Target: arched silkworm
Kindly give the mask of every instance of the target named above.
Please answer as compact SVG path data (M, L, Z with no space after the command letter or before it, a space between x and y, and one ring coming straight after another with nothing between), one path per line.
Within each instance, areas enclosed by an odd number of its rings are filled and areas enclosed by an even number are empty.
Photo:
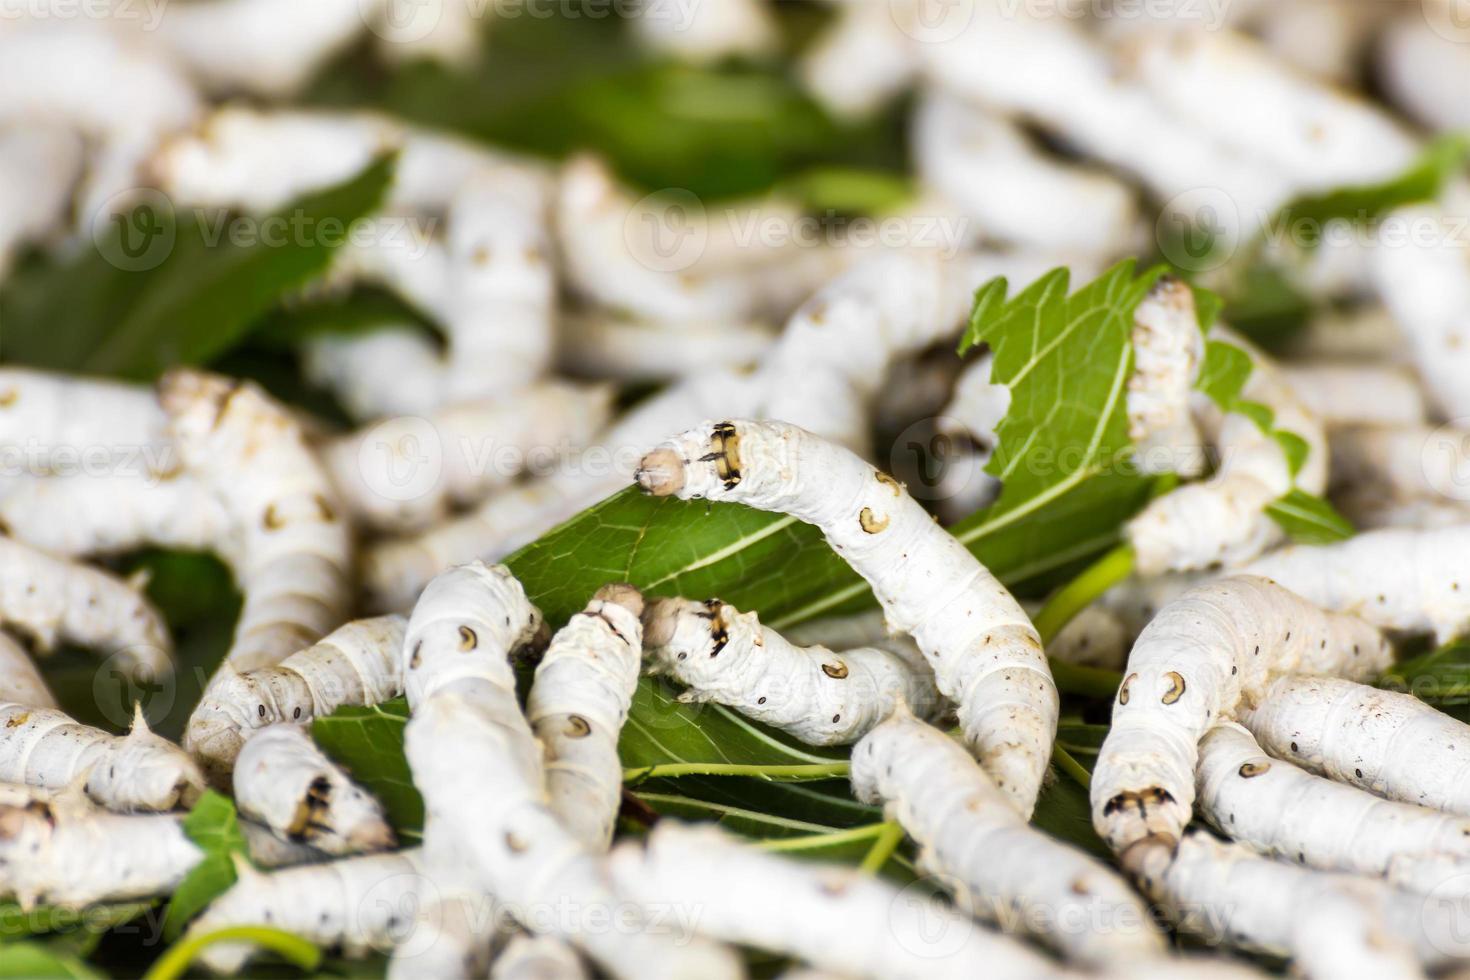
M1296 545L1282 548L1252 563L1244 571L1272 579L1318 606L1355 615L1379 627L1414 632L1432 632L1442 644L1470 629L1470 575L1463 562L1470 545L1470 523L1449 527L1421 528L1387 528L1361 533L1348 540L1328 545Z
M59 710L16 704L0 704L0 780L59 791L82 779L88 796L104 807L119 811L164 811L191 805L204 788L204 778L196 765L182 749L152 732L138 707L128 736L116 736L78 723Z
M918 895L905 895L889 883L852 869L793 860L751 847L712 825L685 825L665 818L641 841L622 844L613 850L610 869L620 889L644 905L701 910L693 923L706 936L796 957L815 966L853 977L875 980L940 980L987 975L1032 978L1062 977L1064 971L1018 941L973 925L961 912Z
M1013 597L961 543L938 525L898 482L841 447L787 423L737 420L706 423L676 436L642 458L636 479L650 495L738 502L760 509L789 514L820 528L833 548L870 584L892 628L912 635L933 669L939 691L954 703L967 743L1000 788L1023 815L1031 813L1048 762L1057 720L1058 696L1035 629Z
M160 399L169 417L169 428L187 470L223 501L239 541L231 549L235 576L245 600L224 662L239 672L272 665L320 638L349 617L351 544L341 505L298 424L285 409L254 384L190 369L173 369L159 382Z
M1142 473L1176 472L1183 476L1198 475L1204 464L1200 433L1191 413L1192 396L1205 355L1204 335L1197 318L1193 291L1188 284L1172 276L1161 276L1134 310L1131 342L1134 355L1133 371L1127 383L1126 409L1134 459Z
M562 827L547 799L540 747L518 703L508 653L540 617L508 570L476 563L450 569L431 582L411 616L404 650L406 687L412 714L405 731L405 752L427 810L426 845L457 862L450 872L466 877L507 905L517 917L577 946L611 975L624 978L737 977L742 972L731 951L703 942L674 943L670 936L643 929L607 931L592 924L620 911L617 898L596 856ZM569 900L576 914L557 917L548 927L539 911ZM462 777L467 765L477 776L471 781Z
M1164 607L1142 632L1132 650L1115 703L1111 727L1098 757L1090 788L1094 828L1131 870L1135 857L1129 849L1172 851L1190 818L1194 795L1198 740L1214 723L1231 720L1242 706L1258 701L1276 678L1289 674L1341 675L1361 679L1373 678L1391 663L1392 651L1378 631L1354 617L1324 612L1284 589L1258 577L1237 576L1198 586Z
M406 619L395 615L352 621L337 629L317 643L286 658L280 664L242 673L226 670L206 690L190 718L184 739L191 752L214 774L227 775L246 740L256 731L279 723L304 724L346 705L374 705L402 694L400 664Z
M1462 816L1470 814L1470 727L1410 695L1327 677L1283 677L1261 693L1252 707L1240 713L1240 720L1268 753L1334 780L1356 786L1377 795Z
M852 785L859 800L884 804L889 819L896 819L920 846L921 864L952 889L960 906L981 918L1030 931L1069 960L1094 966L1119 965L1162 954L1165 942L1136 893L1117 873L1091 856L1029 827L961 745L901 707L859 741L852 753Z
M1470 821L1425 808L1383 799L1348 785L1311 775L1291 762L1289 753L1281 759L1270 758L1247 730L1236 723L1224 723L1210 730L1201 741L1197 777L1197 809L1214 827L1255 851L1320 869L1383 876L1397 859L1445 858L1461 863L1465 872L1470 873Z
M236 883L215 901L191 924L187 935L195 936L234 926L261 925L287 930L317 945L341 950L344 957L360 958L391 948L413 921L414 911L434 895L432 884L423 872L421 852L417 850L362 856L262 873L243 860L236 861ZM220 943L209 946L200 955L200 962L216 973L237 975L257 948L249 945Z
M58 641L76 644L122 660L134 672L155 680L173 674L172 640L160 613L139 590L104 571L58 558L0 535L0 622L31 637L41 651L50 651Z
M718 600L659 599L651 604L645 617L647 653L653 670L672 676L687 688L678 699L688 702L710 701L731 706L752 718L782 730L811 745L850 744L869 731L901 704L927 717L936 717L948 710L935 687L934 672L921 656L910 661L884 648L862 647L835 652L822 646L800 647L760 622L756 612L744 613Z
M474 504L528 470L545 472L570 453L581 448L605 425L611 413L613 390L604 386L582 386L560 381L539 382L502 397L447 405L424 417L414 416L386 419L329 442L322 449L322 460L350 515L368 526L398 531L416 528L446 517L451 507ZM426 467L427 480L416 467Z
M202 858L202 851L186 836L179 816L163 814L123 815L90 808L35 802L25 806L0 805L0 863L6 870L0 887L27 909L41 904L66 908L80 908L94 904L151 898L170 894L192 867Z
M1217 328L1211 333L1250 352L1254 364L1242 395L1266 405L1274 414L1274 427L1293 433L1306 442L1308 452L1299 472L1293 474L1284 448L1253 419L1237 412L1220 415L1211 405L1203 407L1221 463L1208 479L1179 487L1152 502L1126 525L1126 534L1136 553L1136 567L1140 575L1151 576L1167 571L1189 571L1221 564L1232 567L1252 559L1285 536L1281 528L1266 512L1267 506L1296 486L1316 495L1326 490L1328 460L1325 432L1321 423L1305 409L1262 353L1227 331Z
M629 712L638 681L643 645L643 598L635 588L625 585L611 585L600 588L585 610L574 616L554 637L536 670L525 713L545 754L545 780L551 807L571 835L593 851L605 850L611 842L622 794L622 769L617 750L618 737Z
M242 815L260 822L287 841L308 845L329 854L340 855L383 850L393 846L395 839L380 803L355 783L313 743L303 726L277 723L257 731L241 748L233 776L234 799Z

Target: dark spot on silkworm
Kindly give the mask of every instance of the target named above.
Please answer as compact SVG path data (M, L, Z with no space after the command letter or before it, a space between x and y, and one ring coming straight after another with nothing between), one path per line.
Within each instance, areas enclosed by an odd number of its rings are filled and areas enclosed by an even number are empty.
M767 701L767 697L763 696L757 699L757 704L765 704Z
M834 714L832 718L832 723L835 724L839 722L841 716L839 712L838 714Z
M1122 683L1119 690L1118 699L1119 704L1123 705L1127 705L1129 701L1130 693L1129 689L1132 682L1137 676L1136 672L1127 676Z
M1297 743L1294 741L1290 743L1290 750L1294 753L1299 751Z
M1360 779L1363 778L1363 771L1359 768L1355 768L1354 773L1355 771L1355 777Z
M421 662L421 655L422 641L418 641L415 645L412 652L409 665L411 670L419 667Z
M731 490L741 482L741 468L739 453L739 436L735 426L727 421L714 424L712 431L712 439L715 448L708 458L715 463L717 476L722 482L725 490Z
M1176 703L1185 692L1186 686L1184 678L1178 672L1170 671L1164 677L1171 679L1171 687L1162 695L1161 702L1166 705Z
M293 719L299 719L301 716L301 709L299 706L295 708L294 707L292 715Z
M879 518L875 516L871 508L863 507L859 515L859 524L864 532L870 534L879 534L890 525L890 518L886 516Z
M508 850L516 854L524 853L528 845L512 832L509 831L504 834L504 842Z
M565 734L570 737L579 739L588 736L591 732L591 728L590 724L586 719L579 715L574 714L568 716L566 730Z
M1243 778L1252 778L1269 771L1270 767L1269 761L1263 761L1261 762L1246 762L1239 767L1238 774Z
M833 679L844 679L849 675L849 670L846 664L840 662L836 665L822 664L821 669L826 676Z
M257 714L259 718L264 719L266 716L266 708L263 703L257 705Z
M465 651L474 650L478 644L478 638L476 633L468 626L462 625L458 627L458 632L460 639L460 650Z

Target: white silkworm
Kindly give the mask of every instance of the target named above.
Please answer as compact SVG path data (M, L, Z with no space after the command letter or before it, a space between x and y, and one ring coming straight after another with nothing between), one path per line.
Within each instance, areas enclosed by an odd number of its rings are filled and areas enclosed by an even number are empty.
M999 787L1023 814L1031 813L1048 761L1058 715L1058 697L1036 631L1015 599L965 547L936 523L899 483L843 448L787 423L736 420L707 423L674 437L644 457L637 473L638 484L651 495L733 502L790 515L819 527L832 547L870 584L892 628L912 635L934 670L938 689L954 703L967 743Z
M427 416L444 402L438 387L443 374L442 355L435 343L414 326L388 326L362 335L324 336L309 340L302 348L302 371L309 380L333 392L349 416L362 422L386 416Z
M1432 427L1426 424L1339 427L1330 434L1335 502L1360 526L1381 527L1394 520L1394 514L1416 513L1419 518L1438 526L1470 521L1470 511L1459 483L1468 463L1465 430L1448 426Z
M303 843L333 855L384 850L394 845L394 836L379 802L355 783L313 743L303 726L282 723L265 727L254 734L239 751L233 775L234 796L240 813L261 823L288 841Z
M83 168L83 143L76 134L53 128L27 127L10 129L0 133L0 278L8 272L14 257L23 246L53 238L66 222L66 209Z
M184 833L179 816L165 814L125 815L67 805L36 802L24 806L0 805L0 866L5 870L0 887L28 909L40 904L75 909L98 903L152 898L169 894L203 855Z
M755 612L744 613L716 599L701 603L685 599L656 599L645 616L645 646L651 669L671 676L686 687L678 700L696 703L711 701L736 708L742 713L813 745L847 745L862 737L901 704L929 718L947 710L936 689L934 673L921 656L912 661L884 648L860 647L837 652L821 646L799 647L771 628L763 626Z
M1234 153L1197 128L1195 106L1182 117L1169 112L1138 80L1128 77L1127 66L1102 42L1066 18L1044 18L989 2L974 5L964 29L950 38L949 31L925 31L925 42L914 46L925 72L939 84L994 109L1033 120L1083 153L1134 175L1167 204L1163 220L1184 225L1197 218L1200 207L1208 207L1224 226L1213 229L1232 241L1256 231L1247 220L1272 213L1297 190L1291 180L1271 166Z
M1130 440L1134 443L1134 458L1143 473L1177 472L1182 476L1196 476L1203 466L1199 431L1191 414L1192 393L1205 355L1204 336L1197 318L1193 291L1186 283L1172 276L1161 276L1133 311L1133 325L1130 338L1134 356L1126 400Z
M1212 439L1220 454L1219 468L1206 480L1184 485L1153 501L1126 525L1128 538L1135 550L1137 571L1144 576L1206 568L1216 564L1235 566L1247 562L1281 539L1284 532L1264 509L1295 486L1318 495L1326 489L1328 463L1325 432L1320 422L1308 412L1261 352L1233 335L1217 328L1213 333L1248 351L1254 365L1243 391L1244 397L1261 403L1273 411L1275 427L1301 437L1308 449L1300 471L1293 476L1284 448L1253 419L1237 412L1226 413L1212 428L1217 430ZM1214 417L1220 413L1201 402L1204 414Z
M1470 765L1470 727L1410 695L1327 677L1289 677L1278 680L1247 710L1241 711L1240 720L1267 752L1329 778L1358 787L1383 797L1470 817L1470 784L1465 777Z
M908 85L917 69L909 38L900 30L894 16L903 8L892 4L877 5L864 2L840 3L829 27L815 38L803 54L799 67L803 82L816 98L836 114L847 116L867 115Z
M47 709L59 709L58 704L28 653L5 632L0 631L0 702Z
M187 470L223 501L239 539L233 572L245 598L231 646L223 662L239 672L274 665L349 618L351 543L338 500L296 420L252 382L237 381L191 369L173 369L160 380L160 399L169 417L169 427Z
M1406 340L1414 362L1436 407L1445 415L1454 418L1470 414L1470 401L1463 382L1467 360L1465 333L1470 322L1470 247L1463 241L1461 208L1455 209L1433 204L1404 208L1387 215L1380 223L1372 268L1375 286Z
M432 885L423 873L421 851L407 851L361 856L261 874L243 860L236 863L237 882L210 905L189 927L188 936L201 935L232 926L263 925L290 931L319 946L339 949L344 957L360 958L395 945L413 921L413 911L433 895ZM255 950L253 946L220 942L204 949L199 960L213 972L237 975Z
M1466 106L1463 94L1470 86L1470 56L1463 43L1463 24L1455 35L1447 36L1436 28L1435 17L1440 24L1453 23L1453 4L1441 4L1442 10L1408 10L1392 18L1385 28L1375 48L1376 77L1391 100L1424 125L1437 130L1455 130L1470 127L1470 106Z
M111 471L98 474L24 476L0 483L0 521L19 540L56 555L72 557L120 554L148 546L187 551L218 551L229 559L232 524L223 502L194 478L176 471L162 474Z
M1417 425L1426 422L1427 411L1423 389L1412 373L1402 366L1345 362L1316 361L1311 363L1282 365L1281 373L1284 380L1308 411L1330 426L1353 425Z
M622 792L622 768L617 749L618 736L627 717L638 682L643 644L643 598L635 588L623 584L600 588L589 605L554 636L537 669L526 707L526 716L545 753L545 781L551 807L572 836L594 851L607 850L613 835Z
M166 418L152 392L143 386L13 367L0 368L0 441L26 450L26 472L42 473L77 466L79 461L101 450L108 453L117 470L132 473L162 472L176 467L176 461L167 457Z
M593 852L563 828L547 801L540 747L518 703L508 653L541 619L519 584L504 566L490 568L478 563L448 569L426 588L411 617L404 647L406 688L412 713L405 731L405 751L428 814L426 845L454 858L456 870L505 903L524 924L577 945L611 975L626 978L736 977L741 971L731 952L709 944L677 942L643 922L638 909L621 906ZM604 929L609 915L631 916L633 928ZM477 774L473 781L462 778L467 765Z
M605 424L612 410L613 391L606 386L582 386L560 381L544 381L497 398L448 405L428 415L388 419L329 442L322 449L322 461L350 514L369 526L391 530L413 529L444 518L452 507L477 503L498 487L506 485L527 469L544 471L568 453L586 444Z
M771 12L762 0L725 0L721 3L680 8L675 5L647 4L638 7L629 22L639 42L660 54L695 63L707 63L733 56L755 56L768 55L779 46L779 31Z
M947 465L941 475L938 490L942 517L953 523L994 502L1002 489L1000 480L983 471L998 445L996 430L1008 411L1011 399L1010 388L990 381L994 357L987 351L967 364L956 379L952 397L942 410L935 424L936 433L948 439Z
M66 126L95 144L75 211L85 233L117 205L117 196L137 189L139 166L160 138L194 124L200 112L200 100L188 78L169 60L103 25L74 23L10 24L0 38L0 90L7 94L0 108L0 124Z
M1317 312L1283 345L1283 350L1294 364L1309 364L1315 361L1350 361L1402 366L1408 363L1402 333L1389 312L1381 303L1371 302L1345 311L1325 310Z
M241 673L228 669L211 683L191 715L185 735L186 746L210 771L227 776L246 740L256 731L282 722L307 724L314 718L327 716L343 705L375 705L402 694L400 662L406 619L392 615L353 621L338 628L317 643L284 659L278 665Z
M916 643L909 635L890 632L881 609L876 608L859 613L807 621L785 628L783 635L791 643L801 646L823 646L837 651L859 647L878 647L889 651L906 663L919 664L926 663Z
M1130 850L1173 849L1189 819L1194 798L1197 742L1214 723L1231 720L1240 707L1260 700L1274 679L1289 674L1345 675L1359 680L1375 676L1391 662L1392 651L1379 632L1356 618L1324 612L1283 588L1254 576L1235 576L1198 586L1163 608L1141 634L1131 653L1113 710L1112 725L1099 753L1090 789L1094 827L1130 869L1137 858Z
M106 808L119 811L165 811L192 804L204 787L204 778L196 765L181 748L151 732L138 706L129 735L119 737L78 723L59 710L18 704L3 704L0 709L4 727L0 731L0 780L59 791L82 779L87 796Z
M1470 545L1470 524L1429 529L1388 528L1361 533L1345 541L1324 545L1295 545L1277 550L1253 562L1244 571L1272 579L1318 606L1355 615L1379 627L1414 632L1432 632L1440 644L1457 637L1470 628L1470 583L1463 578L1462 556Z
M138 589L104 571L56 557L0 535L0 622L31 637L39 649L49 652L60 640L120 658L131 671L155 680L173 673L172 641L161 614Z
M884 804L889 819L896 819L919 845L922 866L948 884L961 907L986 920L1034 933L1068 960L1093 966L1118 965L1162 954L1164 940L1139 897L1120 876L1099 861L1028 826L961 745L901 707L864 737L853 749L851 779L855 795L864 802Z
M490 970L490 980L587 980L588 975L584 965L567 945L547 937L537 937L521 934L512 938L496 958Z
M1241 846L1220 842L1200 831L1185 836L1172 857L1166 852L1152 851L1141 873L1145 890L1162 904L1183 931L1200 934L1212 943L1226 942L1252 950L1290 957L1306 976L1323 980L1345 976L1423 978L1415 953L1421 925L1411 933L1402 925L1408 912L1423 923L1424 901L1391 891L1384 883L1348 875L1311 870L1263 858Z
M707 936L794 956L823 969L870 980L909 980L991 976L1038 978L1060 976L1063 971L1022 944L974 925L961 912L916 894L905 894L883 880L850 869L793 860L748 846L712 825L684 825L665 818L642 841L624 843L613 850L610 867L620 889L646 905L700 910L693 924Z
M1322 190L1391 179L1410 166L1418 152L1417 141L1390 115L1329 85L1294 72L1278 63L1256 42L1229 31L1166 31L1136 36L1129 52L1131 65L1152 96L1171 111L1198 126L1244 157L1262 160L1289 177L1298 190ZM1200 105L1211 105L1212 112L1198 113Z
M603 309L590 309L563 314L559 326L557 365L563 370L579 376L627 381L660 380L695 374L712 366L740 367L758 362L771 346L776 334L766 323L754 320L729 323L699 322L666 323L624 318Z
M1223 723L1210 730L1200 742L1196 779L1198 812L1223 833L1258 852L1320 869L1384 876L1396 859L1448 858L1470 867L1470 822L1434 810L1383 799L1356 788L1309 774L1286 759L1271 759L1246 729L1236 723Z
M977 223L984 236L1022 246L1111 256L1127 251L1135 234L1138 214L1133 192L1124 182L1106 173L1061 162L1040 152L1014 123L977 106L968 105L953 95L927 94L920 103L913 122L913 155L918 176Z

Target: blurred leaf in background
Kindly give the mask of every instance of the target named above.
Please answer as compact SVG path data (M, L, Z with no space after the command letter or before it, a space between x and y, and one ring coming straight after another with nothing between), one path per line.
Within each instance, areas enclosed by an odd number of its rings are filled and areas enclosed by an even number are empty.
M161 195L144 193L144 202L104 224L95 241L68 261L35 258L16 271L0 288L0 355L7 361L45 368L149 380L171 364L205 364L239 342L254 322L285 294L323 273L355 222L377 210L392 179L393 158L388 155L345 183L301 198L268 216L245 217L192 210L177 214Z

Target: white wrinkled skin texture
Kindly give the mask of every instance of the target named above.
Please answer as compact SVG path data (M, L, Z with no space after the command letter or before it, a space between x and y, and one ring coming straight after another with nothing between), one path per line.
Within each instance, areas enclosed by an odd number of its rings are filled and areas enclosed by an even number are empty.
M1232 719L1238 710L1260 702L1275 679L1289 674L1339 675L1361 680L1373 679L1392 662L1392 650L1378 631L1355 617L1323 612L1292 593L1259 577L1237 576L1198 586L1160 610L1135 642L1113 710L1112 725L1099 753L1090 788L1094 828L1118 854L1151 836L1177 842L1190 817L1194 796L1198 741L1213 724Z
M0 631L0 701L24 706L58 710L59 706L27 651L8 634Z
M259 821L285 840L309 845L329 854L340 855L385 849L395 842L381 804L355 783L313 743L305 728L291 724L274 724L255 733L241 749L233 775L234 800L242 815Z
M912 127L914 165L920 178L975 221L981 233L990 238L1017 245L1108 256L1123 253L1131 244L1139 216L1133 192L1121 179L1099 170L1068 164L1041 151L1016 123L977 104L941 92L928 94L920 101Z
M347 509L358 522L385 530L409 530L446 518L451 507L476 503L495 490L510 483L528 467L544 469L588 442L604 425L611 414L613 390L602 386L584 386L562 381L542 381L520 389L512 395L449 405L425 417L389 418L328 442L322 449L323 462ZM416 475L418 465L438 466L432 485L403 484L403 474Z
M1157 850L1143 880L1145 890L1161 903L1181 929L1213 943L1227 942L1240 948L1291 958L1295 967L1311 978L1420 978L1424 975L1415 958L1419 930L1405 927L1422 923L1423 898L1395 893L1381 882L1355 876L1317 871L1261 857L1240 845L1222 843L1200 831L1184 836L1172 860Z
M1271 759L1246 729L1236 723L1223 723L1210 730L1200 742L1196 806L1199 813L1221 832L1257 852L1323 870L1383 876L1397 859L1447 858L1461 864L1461 872L1470 872L1470 822L1435 810L1384 799L1350 786L1312 775L1285 758Z
M1448 642L1470 626L1470 577L1462 563L1470 547L1470 523L1427 529L1408 527L1388 528L1362 533L1342 542L1324 545L1293 545L1276 551L1252 563L1245 572L1270 578L1318 606L1358 616L1379 627L1419 633L1432 632L1438 643Z
M566 945L548 937L535 937L525 934L519 934L512 938L495 960L490 971L490 980L587 980L587 970L575 953Z
M1374 283L1407 342L1412 358L1437 409L1448 418L1470 416L1470 397L1464 384L1470 352L1465 340L1470 333L1470 248L1463 242L1461 210L1432 204L1400 209L1383 218L1373 264Z
M547 795L541 747L519 705L508 653L540 625L540 613L529 603L519 582L503 567L477 563L448 570L429 584L411 617L404 649L407 694L413 713L405 731L405 752L426 808L426 847L456 864L443 869L496 896L522 923L575 944L615 978L737 978L741 969L730 951L702 943L677 944L651 927L607 930L608 915L636 921L641 913L616 897L595 855L560 823Z
M292 932L321 947L340 948L343 957L360 958L391 948L412 922L414 911L434 895L432 882L423 874L421 853L415 850L355 857L261 874L243 863L237 863L237 883L209 905L202 915L191 924L187 935L195 936L234 926L267 926ZM199 960L216 973L237 974L257 948L247 945L218 942L201 953Z
M1470 89L1470 51L1453 37L1445 37L1418 8L1410 8L1395 17L1383 32L1376 49L1375 76L1395 103L1431 129L1444 131L1470 128L1470 105L1465 104L1464 93ZM1430 0L1446 9L1442 17L1453 16L1453 4L1440 0Z
M120 554L149 546L186 551L216 551L229 560L232 525L224 504L197 480L184 474L114 471L84 475L26 475L7 480L0 491L0 520L20 540L59 556L73 557Z
M646 905L697 910L696 928L720 940L792 956L816 967L867 980L943 980L989 976L1024 978L1061 977L1064 971L1019 942L974 925L962 912L917 894L905 894L884 880L849 868L792 859L755 848L713 825L688 825L665 818L642 841L623 842L612 851L611 870L619 889Z
M116 451L149 450L162 451L168 440L165 417L149 388L134 384L13 367L0 368L0 439L7 444L36 449L43 465L58 448L77 453L98 446ZM150 461L145 455L138 465Z
M1240 721L1268 752L1331 779L1359 787L1379 796L1470 817L1470 727L1408 694L1374 688L1361 683L1323 677L1285 677L1270 687L1252 710L1241 712Z
M1242 392L1244 398L1262 403L1273 411L1275 428L1301 436L1309 449L1300 471L1293 476L1283 447L1247 416L1231 412L1206 427L1215 430L1212 440L1219 454L1219 466L1208 479L1179 487L1152 502L1127 524L1127 535L1136 552L1136 570L1148 577L1168 571L1189 571L1219 565L1234 567L1249 561L1281 540L1285 534L1264 508L1296 486L1309 493L1320 494L1326 489L1328 460L1325 428L1305 409L1265 355L1229 332L1218 328L1211 334L1244 349L1252 356L1253 368ZM1212 418L1220 413L1197 395L1201 413Z
M306 724L345 705L373 706L402 694L400 659L407 621L401 616L392 615L347 622L317 643L286 658L279 665L241 673L226 671L208 687L190 718L184 739L191 752L212 770L227 774L245 741L256 730L282 722Z
M525 713L543 749L546 789L553 810L570 834L592 851L606 850L612 840L622 793L622 768L617 749L618 737L630 709L641 667L643 627L637 612L600 594L555 635L536 670ZM631 596L641 608L641 598L633 591Z
M853 749L851 779L855 795L865 802L883 804L888 819L896 819L920 846L920 864L927 872L941 876L962 908L985 920L1030 929L1068 960L1090 966L1121 965L1164 953L1164 941L1141 899L1119 874L1096 859L1027 825L962 746L937 729L901 708L865 736Z
M177 816L160 814L124 815L66 805L35 804L24 806L0 805L0 865L5 869L1 889L28 909L37 905L79 908L98 903L134 900L169 895L203 854L187 837Z
M60 791L83 779L87 795L102 806L115 811L165 811L192 804L204 788L204 778L196 764L181 748L151 732L138 709L129 735L119 737L78 723L59 710L15 704L1 704L0 780Z
M820 528L833 548L870 583L892 629L913 635L935 672L938 690L953 702L968 744L990 776L1024 816L1031 813L1048 763L1058 715L1058 697L1035 628L1010 593L894 480L847 450L787 423L740 421L704 424L679 435L645 458L638 478L646 490L651 489L647 467L659 455L678 469L676 493L681 498L739 502L759 509L788 514Z
M713 702L733 707L751 718L779 729L810 745L840 745L855 742L902 704L925 717L938 717L948 708L937 692L933 671L921 660L917 665L886 649L858 647L837 652L822 646L800 647L760 622L756 612L743 613L715 599L703 604L685 599L654 600L648 616L647 654L654 670L669 675L687 687L678 700L695 703Z
M160 400L169 417L169 427L186 469L222 500L240 539L232 570L245 599L225 663L240 672L272 665L314 642L350 617L351 542L340 504L299 425L287 411L254 384L190 369L173 369L159 383Z
M1134 444L1134 458L1144 473L1178 472L1183 476L1197 475L1203 463L1200 434L1191 414L1192 395L1204 357L1205 345L1190 286L1175 277L1161 277L1134 310L1131 340L1134 355L1133 372L1129 377L1126 400L1130 439Z
M156 680L173 672L172 640L161 614L141 592L105 571L58 558L0 535L0 622L31 637L41 651L49 651L60 641L88 647L105 656L118 656L135 674Z

